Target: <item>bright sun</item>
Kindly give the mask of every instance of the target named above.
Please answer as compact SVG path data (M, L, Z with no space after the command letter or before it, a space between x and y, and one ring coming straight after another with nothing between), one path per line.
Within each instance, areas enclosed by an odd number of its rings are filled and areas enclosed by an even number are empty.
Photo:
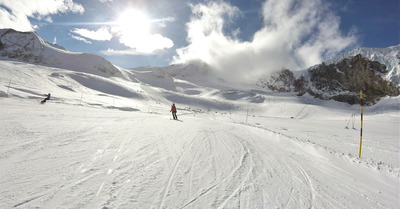
M128 9L121 14L116 22L122 31L127 32L134 32L137 34L146 34L150 32L150 21L146 14L144 12L134 9Z
M124 11L115 22L115 26L117 26L112 29L118 34L120 43L121 43L130 48L131 48L132 53L139 54L150 54L157 50L162 49L169 48L173 46L173 41L159 34L155 34L151 32L152 23L153 21L149 18L145 12L137 9L130 8Z

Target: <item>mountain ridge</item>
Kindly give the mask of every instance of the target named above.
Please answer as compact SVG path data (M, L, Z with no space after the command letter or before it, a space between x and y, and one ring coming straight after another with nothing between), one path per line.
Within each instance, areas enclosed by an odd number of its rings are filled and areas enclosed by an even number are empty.
M212 103L201 98L203 94L227 101L222 102L224 106L233 101L239 100L252 103L261 103L265 101L264 95L272 91L291 93L295 92L299 97L307 94L323 100L333 100L354 104L359 102L358 95L360 89L365 90L368 105L373 105L382 97L399 95L399 69L400 45L382 49L374 49L362 48L343 53L335 58L301 71L293 72L289 70L284 70L266 78L261 78L257 83L247 84L237 84L231 83L218 75L211 66L199 59L191 62L163 67L142 67L130 69L123 69L115 66L104 58L93 54L70 52L63 47L48 42L44 40L34 32L19 32L12 29L0 29L0 55L12 59L34 64L71 70L75 73L68 73L68 77L89 88L109 94L120 96L128 95L135 98L152 98L154 93L162 95L164 102L199 103L210 105ZM358 79L352 71L352 66L361 66L362 69L355 69L355 71L361 70L370 76L360 80L365 83L351 84L353 80ZM141 88L148 91L146 96L132 90ZM131 87L119 86L118 82L131 83ZM51 74L52 78L64 77L62 73ZM115 90L111 91L102 87L98 82ZM357 56L350 56L358 52L363 52ZM379 61L386 63L388 67L380 63ZM119 88L123 93L116 92ZM373 58L380 61L369 60ZM353 57L358 57L353 62ZM348 75L343 77L343 73ZM377 89L367 89L372 87ZM371 80L370 84L366 81Z
M371 48L363 47L348 51L341 54L331 59L324 62L327 65L336 63L346 58L353 57L359 54L364 57L372 61L376 61L382 64L386 65L388 71L386 75L382 76L385 79L398 86L400 86L400 44L385 48Z
M327 100L333 100L341 102L346 102L350 104L360 103L360 90L364 92L365 105L372 105L377 103L382 97L389 96L398 96L400 92L398 85L385 79L390 72L393 72L393 67L389 72L386 65L376 61L372 61L358 53L356 56L344 56L328 64L324 62L318 65L311 67L304 71L294 73L287 69L281 71L274 74L269 78L259 80L258 85L263 88L268 88L274 91L281 92L296 92L298 96L302 96L306 93L320 99Z
M121 72L118 68L104 58L96 55L84 53L70 52L63 47L55 44L51 44L48 42L43 40L39 35L34 32L21 32L11 29L0 29L0 54L1 56L26 62L48 66L62 68L80 72L84 72L104 76L112 76Z

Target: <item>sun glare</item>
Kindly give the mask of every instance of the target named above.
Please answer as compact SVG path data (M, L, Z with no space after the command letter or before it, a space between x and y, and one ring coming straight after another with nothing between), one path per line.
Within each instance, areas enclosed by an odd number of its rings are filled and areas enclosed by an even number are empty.
M133 32L133 31L137 34L144 34L149 33L150 29L150 21L146 14L144 12L134 9L129 9L125 11L119 16L119 17L116 23L121 30L127 32Z
M120 43L132 49L132 53L139 54L150 54L157 50L173 47L173 43L171 39L166 38L159 34L155 34L151 32L152 21L147 15L144 11L136 9L131 8L124 11L118 18L114 23L113 31L118 33Z

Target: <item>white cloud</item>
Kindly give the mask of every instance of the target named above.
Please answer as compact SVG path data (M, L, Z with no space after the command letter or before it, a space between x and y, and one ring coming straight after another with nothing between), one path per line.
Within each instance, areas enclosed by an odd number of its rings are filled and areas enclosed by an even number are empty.
M16 30L23 31L31 31L32 29L32 27L26 15L22 14L17 12L13 13L8 12L6 9L2 8L0 8L0 28L12 28Z
M55 35L53 42L53 44L57 44L57 37Z
M175 18L173 17L165 17L167 18L156 19L152 20L152 22L156 22L157 23L159 27L165 27L168 25L165 23L170 22L174 22L175 20Z
M263 26L254 35L251 41L242 41L236 38L236 33L241 30L236 28L229 31L226 27L230 20L241 15L239 9L223 1L211 2L204 4L191 5L193 14L191 20L187 24L188 39L189 45L183 48L177 49L177 54L174 58L175 63L185 62L194 59L201 59L211 65L220 73L228 79L242 80L257 79L265 74L284 68L295 70L304 69L312 65L317 64L330 57L355 44L357 40L353 34L343 35L339 29L340 19L320 0L308 0L304 1L290 0L266 0L262 6Z
M74 3L72 0L0 0L0 6L3 6L9 10L1 8L0 15L0 28L12 28L16 30L23 31L32 31L36 26L31 25L28 17L34 18L40 20L44 20L48 22L52 22L52 19L45 16L51 15L70 12L77 13L84 13L84 9L82 5Z
M134 54L153 54L160 50L165 49L171 48L174 45L172 40L163 36L159 34L146 34L143 36L137 36L133 34L121 34L119 38L120 43L124 44L126 46L132 49L131 51L135 51L136 53Z
M159 34L149 34L144 37L134 37L124 34L120 34L119 41L125 46L129 49L119 50L113 49L109 49L101 53L108 55L153 55L158 53L163 50L171 48L174 44L172 40L163 36Z
M71 35L71 37L79 41L81 41L88 44L92 44L92 42L84 38L73 35Z
M102 51L100 52L106 55L149 55L147 54L142 53L144 52L140 52L135 49L118 50L113 49L109 48L110 49Z
M148 35L141 40L137 39L133 39L129 36L126 40L124 36L120 36L120 42L126 46L130 48L129 49L121 50L109 49L105 51L102 51L103 54L108 55L152 55L164 50L165 49L171 48L174 44L173 44L172 40L169 39L162 36L158 34L150 34L152 35Z
M43 20L47 22L52 23L53 21L51 17L49 16L43 19Z
M78 28L74 28L76 29L69 31L76 34L77 34L81 36L92 40L103 41L109 41L111 40L113 36L112 35L109 31L107 27L102 27L95 31L86 29Z

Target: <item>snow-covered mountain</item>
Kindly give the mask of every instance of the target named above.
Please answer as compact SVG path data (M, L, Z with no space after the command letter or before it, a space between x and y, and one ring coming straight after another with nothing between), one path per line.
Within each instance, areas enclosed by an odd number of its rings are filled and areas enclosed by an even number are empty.
M0 29L0 56L6 57L37 64L67 69L80 72L84 72L104 76L111 76L120 73L120 70L108 61L102 57L91 54L71 52L60 46L46 42L34 32L21 32L10 29Z
M364 91L364 99L368 105L373 105L381 98L387 96L397 96L400 94L399 71L400 67L399 63L400 51L400 45L383 49L373 49L363 48L344 53L333 59L311 67L306 70L292 73L288 68L274 74L270 77L261 79L257 84L262 87L281 92L297 92L299 97L307 93L321 99L331 99L352 104L360 103L360 90Z
M387 73L380 75L385 79L398 86L400 86L400 45L396 45L398 46L394 46L386 48L360 48L349 51L342 54L330 60L325 61L326 65L337 63L346 58L354 57L359 54L368 59L372 61L376 61L382 64L386 65Z
M398 86L399 74L399 65L398 61L400 45L386 49L371 49L363 48L344 53L336 58L301 72L292 73L287 71L273 76L265 81L261 79L257 85L230 83L222 78L208 65L201 61L193 61L188 63L163 67L143 67L132 69L122 69L112 64L100 56L82 53L70 52L60 46L51 44L43 40L35 32L20 32L9 29L0 29L0 55L10 59L57 68L54 72L49 75L53 81L57 80L59 86L63 87L76 84L65 83L66 78L92 90L117 96L150 100L156 98L164 103L178 102L184 104L196 104L203 107L212 107L218 109L229 107L235 109L237 102L255 104L265 102L265 95L269 95L271 90L283 92L296 92L300 96L307 93L321 99L332 99L353 104L357 102L359 87L368 88L366 92L368 101L373 104L384 96L397 96L398 89L391 87L384 87L386 82L378 81L379 85L371 85L380 90L376 96L369 93L377 91L362 84L355 85L351 82L361 79L349 76L354 75L352 65L356 66L373 66L363 70L370 76L362 79L366 80L377 79L372 77L376 74ZM377 64L369 64L369 58L382 62L387 66L385 71L379 70L374 70ZM355 62L341 62L360 52L367 60L359 59ZM329 75L326 70L336 75L330 78L324 76ZM322 79L317 84L314 78L324 78L326 82ZM347 69L337 70L339 65ZM342 78L344 74L339 72L350 72Z
M77 101L68 101L72 96L62 96L73 94L72 98L80 98L85 93L101 95L105 98L110 97L109 101L116 97L129 100L152 101L158 103L169 104L173 102L188 105L195 105L202 109L233 109L237 106L232 103L251 101L261 96L257 94L238 93L238 96L229 96L222 100L219 95L226 95L226 91L233 95L240 90L231 90L232 86L214 74L210 66L203 62L199 61L163 67L143 67L132 69L123 69L113 65L103 58L95 55L70 52L59 46L55 46L43 40L35 33L29 32L25 33L3 28L0 32L0 54L3 58L3 78L6 84L8 79L14 86L10 94L16 96L26 98L40 98L51 90L52 95L60 101L69 103ZM26 62L32 65L21 65L22 71L13 70L13 65L19 61ZM43 74L35 78L35 82L28 84L24 84L25 80L31 79L29 74L37 75ZM88 98L88 105L98 104L97 99ZM5 96L8 92L0 91L1 95Z

